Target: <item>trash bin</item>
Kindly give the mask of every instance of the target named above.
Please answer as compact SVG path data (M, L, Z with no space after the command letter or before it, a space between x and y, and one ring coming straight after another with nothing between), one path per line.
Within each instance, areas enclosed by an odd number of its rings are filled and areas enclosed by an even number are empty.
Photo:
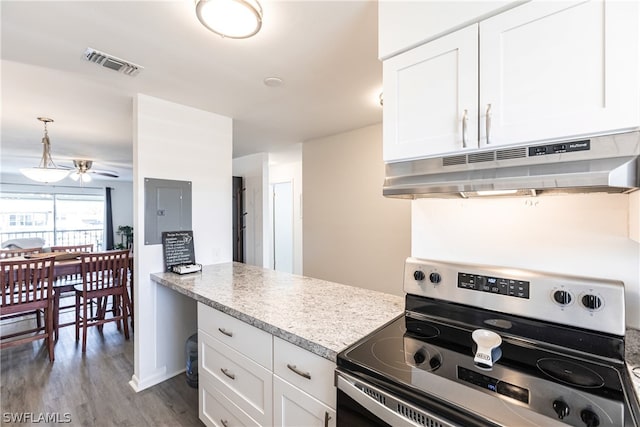
M198 342L197 333L192 335L187 339L186 344L186 380L188 385L197 389L198 385Z

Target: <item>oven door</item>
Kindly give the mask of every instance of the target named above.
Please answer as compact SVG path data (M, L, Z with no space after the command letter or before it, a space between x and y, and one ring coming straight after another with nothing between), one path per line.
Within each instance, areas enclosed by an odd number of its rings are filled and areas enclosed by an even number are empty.
M337 425L347 427L430 426L446 427L467 426L495 426L495 424L481 421L463 414L451 407L443 408L441 404L423 402L416 404L344 372L337 369L336 374L337 398ZM431 404L438 408L438 412L446 415L437 414L430 408Z

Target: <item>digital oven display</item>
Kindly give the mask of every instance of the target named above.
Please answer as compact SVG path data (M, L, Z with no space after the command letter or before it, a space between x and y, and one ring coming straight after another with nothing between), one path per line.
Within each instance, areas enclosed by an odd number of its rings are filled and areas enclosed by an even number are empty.
M496 379L480 373L458 366L458 378L464 381L475 385L487 390L515 399L529 405L529 391L524 388L502 381Z
M460 272L458 275L458 288L461 288L490 293L515 297L529 299L530 282L526 281L488 276L465 273Z

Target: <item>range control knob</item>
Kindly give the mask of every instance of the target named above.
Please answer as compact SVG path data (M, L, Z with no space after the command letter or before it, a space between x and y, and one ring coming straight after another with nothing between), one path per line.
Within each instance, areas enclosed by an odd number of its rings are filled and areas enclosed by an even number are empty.
M426 277L424 272L420 270L416 270L415 272L414 270L413 276L416 281L423 281L425 278Z
M430 274L429 278L430 282L436 284L441 282L441 275L438 273L434 272Z
M420 350L419 351L415 353L413 357L415 362L419 365L423 363L426 359L426 357L424 353Z
M580 416L581 420L584 422L587 427L597 427L601 424L600 423L598 415L591 410L589 409L585 409L581 411Z
M553 402L553 408L557 415L559 419L563 419L570 414L570 410L569 406L562 400L558 399Z
M595 295L591 294L587 294L582 297L582 304L587 308L591 310L595 310L599 309L602 305L602 301L601 298Z
M560 290L558 290L554 292L553 297L556 302L561 305L567 305L572 302L572 297L568 291Z

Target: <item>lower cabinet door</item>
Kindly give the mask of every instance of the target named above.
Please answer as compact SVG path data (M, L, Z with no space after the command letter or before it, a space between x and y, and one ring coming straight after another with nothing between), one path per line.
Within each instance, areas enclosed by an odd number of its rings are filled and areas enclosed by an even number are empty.
M274 375L274 426L280 426L284 427L295 426L303 426L310 427L314 426L323 427L336 427L336 414L334 409L319 401L303 391Z
M201 377L199 383L199 404L200 412L199 417L208 427L246 427L259 426L259 424L226 398L221 391L216 388L213 383Z

